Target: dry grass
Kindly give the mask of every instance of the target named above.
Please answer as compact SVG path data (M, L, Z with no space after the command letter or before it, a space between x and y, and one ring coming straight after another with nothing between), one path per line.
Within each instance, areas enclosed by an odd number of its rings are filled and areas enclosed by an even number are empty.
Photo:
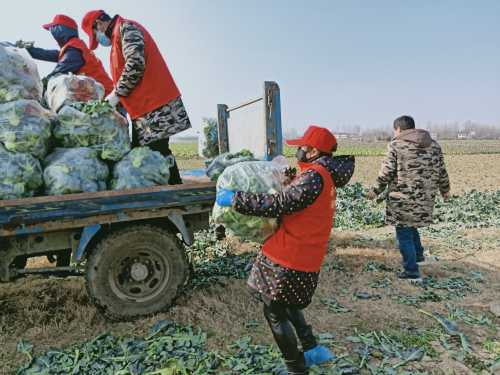
M159 319L168 319L198 326L207 331L209 336L209 347L220 349L235 339L250 334L257 342L271 343L272 339L262 315L260 304L253 300L246 291L245 280L229 280L224 287L218 286L196 291L180 298L170 311L133 322L117 323L106 321L90 303L85 292L82 279L76 278L63 279L33 277L0 286L0 308L2 312L0 319L0 362L3 368L0 373L10 373L25 359L15 353L16 342L21 338L35 343L37 352L43 351L52 346L62 347L91 338L105 331L121 335L139 335L145 333L147 328ZM397 280L393 273L382 274L362 271L368 261L378 261L397 269L400 259L391 240L365 241L367 236L379 237L389 229L377 229L365 233L347 232L334 234L334 252L328 256L322 273L319 287L313 303L306 311L306 316L317 332L335 332L338 338L350 335L355 328L362 331L387 329L404 330L412 328L431 328L435 323L409 306L398 304L391 298L395 294L413 294L418 292L418 287ZM471 257L459 258L451 256L424 269L424 274L439 277L467 275L473 270L482 272L486 279L485 288L478 294L473 294L456 302L460 305L481 313L487 313L489 303L497 300L500 287L500 248L494 248ZM477 349L487 337L500 340L499 333L480 327L462 327ZM319 300L323 297L336 297L339 302L353 311L348 314L331 314ZM380 294L382 299L377 302L353 299L353 293L362 291ZM392 281L388 289L370 289L369 284L385 275ZM459 364L448 358L443 358L421 364L422 368L432 369L443 359L459 369ZM443 303L425 303L422 308L428 311L444 311ZM245 328L248 321L257 321L257 326L251 329ZM238 241L233 241L234 251L241 251ZM342 270L331 269L333 264L342 266ZM500 327L500 319L495 320L496 325ZM500 235L497 229L492 235ZM478 235L472 230L471 236Z

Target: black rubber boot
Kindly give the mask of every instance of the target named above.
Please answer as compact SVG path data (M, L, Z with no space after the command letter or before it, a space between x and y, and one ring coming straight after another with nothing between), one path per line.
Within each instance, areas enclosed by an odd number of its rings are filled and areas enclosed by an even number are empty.
M286 368L284 367L275 372L276 375L305 375L309 374L308 369L306 369L305 364L305 360L303 354L304 353L301 353L299 359L295 360L285 360L285 364Z

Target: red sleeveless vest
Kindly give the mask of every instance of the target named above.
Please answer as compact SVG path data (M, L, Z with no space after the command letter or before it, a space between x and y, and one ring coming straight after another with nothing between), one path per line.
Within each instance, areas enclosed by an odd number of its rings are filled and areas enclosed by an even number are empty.
M313 169L322 176L323 190L314 203L305 209L290 215L285 215L279 228L264 244L262 250L265 256L280 265L294 270L306 272L318 272L327 251L329 238L334 221L336 198L336 190L331 176L327 169L319 164L308 163L301 166L302 171Z
M142 31L144 37L145 47L144 51L146 64L143 78L133 90L129 96L125 97L120 97L120 101L133 120L148 113L164 105L177 98L181 95L169 70L166 63L153 39L146 29L137 22L128 20L118 17L113 30L112 39L112 47L110 56L112 77L115 84L118 82L124 67L125 61L122 53L121 38L119 30L124 21L132 23Z
M105 97L113 90L113 82L105 70L102 63L80 38L72 38L61 48L59 55L59 60L61 60L67 48L70 47L75 48L81 51L85 63L82 68L81 67L77 74L85 75L94 79L103 85L105 90Z

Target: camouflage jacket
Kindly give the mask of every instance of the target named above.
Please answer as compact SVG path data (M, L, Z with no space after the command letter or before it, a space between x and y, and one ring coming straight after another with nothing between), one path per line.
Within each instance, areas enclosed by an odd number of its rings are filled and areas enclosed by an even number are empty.
M436 196L438 192L443 193L449 192L450 188L449 178L447 173L441 148L437 142L432 139L427 131L419 129L411 129L402 132L389 143L387 154L380 171L374 189L375 193L380 194L387 188L386 205L386 223L390 225L413 227L421 227L430 225L433 221L432 216Z
M145 145L158 140L166 139L191 127L190 121L181 98L177 98L162 106L136 119L134 123L138 133L139 143ZM145 68L145 47L144 36L141 30L131 23L124 21L120 28L122 51L125 61L124 67L115 89L117 95L126 97L130 94L144 76Z

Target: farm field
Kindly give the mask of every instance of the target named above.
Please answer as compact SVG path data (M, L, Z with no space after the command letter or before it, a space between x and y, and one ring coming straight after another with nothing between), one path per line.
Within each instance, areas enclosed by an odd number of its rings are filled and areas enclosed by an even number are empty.
M486 154L496 154L500 153L500 140L444 140L439 142L442 147L445 154L450 155L463 155ZM358 156L384 156L387 146L387 142L378 141L374 142L363 142L344 139L339 139L338 154L350 154ZM198 158L197 143L172 143L171 147L177 158ZM295 149L285 145L284 152L285 156L293 157L295 153Z
M311 374L500 374L500 194L495 192L500 191L500 140L483 143L454 141L442 146L447 150L446 161L455 197L448 206L440 204L439 213L449 213L442 223L422 232L427 252L439 259L422 268L426 281L421 287L396 280L395 274L401 259L394 243L392 228L377 225L383 206L361 204L355 209L358 220L333 231L329 254L323 266L319 287L313 302L305 314L323 343L331 347L339 359L328 366L314 370ZM169 311L131 322L110 322L103 318L89 301L82 278L65 279L32 277L0 285L0 374L13 374L34 356L45 355L50 348L59 348L44 357L65 366L68 375L86 357L103 366L110 363L121 364L124 370L121 374L133 374L138 368L131 354L123 353L122 347L134 348L127 337L148 337L146 354L149 360L172 352L183 353L187 370L181 373L179 360L164 361L163 372L150 370L136 373L159 374L272 374L262 368L276 365L278 356L270 332L262 316L261 306L250 297L245 286L246 267L258 250L256 246L229 238L221 242L215 242L213 233L198 233L196 243L189 253L195 272L184 293ZM377 176L385 144L352 146L351 151L358 156L354 181L368 186ZM172 145L181 168L201 167L204 161L192 158L194 145ZM157 325L152 337L149 328L166 319L180 326ZM176 337L169 341L169 349L159 349L158 344L169 337ZM20 345L29 355L16 351L20 339L24 345ZM27 371L21 374L42 374ZM482 193L467 193L473 189Z

